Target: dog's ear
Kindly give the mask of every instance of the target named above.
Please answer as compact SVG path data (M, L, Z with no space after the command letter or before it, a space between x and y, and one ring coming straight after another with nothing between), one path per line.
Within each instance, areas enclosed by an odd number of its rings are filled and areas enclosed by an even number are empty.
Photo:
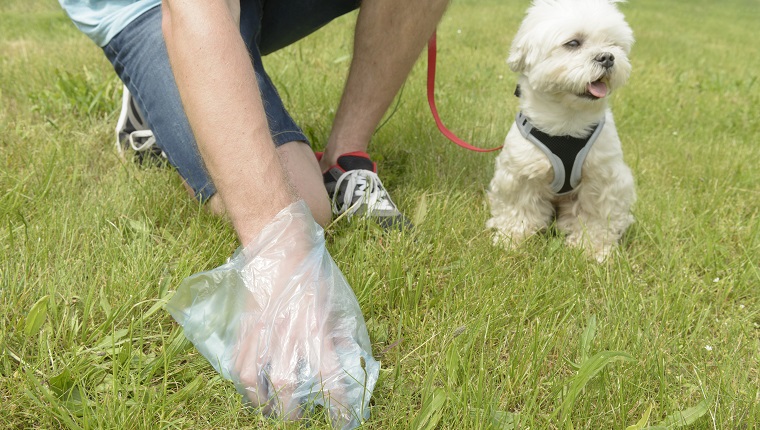
M517 49L513 47L507 59L507 63L510 68L513 72L519 73L523 73L525 63L523 49Z
M510 68L514 72L524 74L530 71L538 60L539 52L537 52L539 46L536 42L542 35L535 30L541 26L541 21L535 17L536 13L530 13L542 7L546 7L545 3L540 0L534 0L532 5L522 22L512 42L507 62Z
M514 40L507 61L507 63L512 71L518 73L523 74L530 70L535 63L537 57L537 53L530 43L526 34L520 30Z

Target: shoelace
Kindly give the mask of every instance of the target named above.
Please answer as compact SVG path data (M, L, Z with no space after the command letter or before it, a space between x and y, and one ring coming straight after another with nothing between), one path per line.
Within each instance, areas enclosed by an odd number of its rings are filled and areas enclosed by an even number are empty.
M397 212L397 208L385 190L377 174L368 170L360 170L348 171L342 174L338 179L335 186L336 191L332 199L333 213L340 213L347 212L348 215L353 215L361 208L362 204L366 204L368 211L380 210ZM339 202L338 191L345 180L346 188L342 198L342 202ZM354 197L359 197L354 203Z
M127 113L128 119L136 130L130 133L129 132L128 140L132 149L137 152L147 151L155 144L156 140L152 132L145 123L140 112L135 104L135 110L129 109ZM130 104L135 101L130 100Z
M137 130L129 134L128 139L130 145L133 150L137 152L147 151L157 142L151 130ZM146 139L145 140L141 142L142 139Z

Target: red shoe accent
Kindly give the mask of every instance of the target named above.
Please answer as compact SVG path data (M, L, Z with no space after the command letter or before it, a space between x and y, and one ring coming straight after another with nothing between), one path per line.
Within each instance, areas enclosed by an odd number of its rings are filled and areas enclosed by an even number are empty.
M344 155L353 156L357 156L365 158L370 159L370 157L368 153L361 151L355 151L353 152L346 153L339 155L342 156L346 156Z
M339 161L341 157L347 156L364 158L372 162L372 171L377 174L377 164L373 161L371 159L368 153L361 151L354 151L342 154L338 158ZM345 172L346 171L344 167L340 165L340 161L334 165L329 167L329 168L321 173L325 173L334 167L337 167L341 170ZM318 162L323 158L325 152L314 152Z
M357 156L365 158L370 159L370 157L368 153L361 151L356 151L352 152L341 154L341 156L346 155L353 156ZM314 153L318 161L322 161L321 160L324 154L324 152L317 152L315 151Z

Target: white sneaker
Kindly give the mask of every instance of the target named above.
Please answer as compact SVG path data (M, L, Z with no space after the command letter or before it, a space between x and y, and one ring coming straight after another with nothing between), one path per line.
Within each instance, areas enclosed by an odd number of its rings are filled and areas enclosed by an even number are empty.
M373 218L384 228L404 230L413 228L413 224L400 212L384 187L376 172L376 166L365 153L355 152L340 156L336 164L322 174L324 183L332 202L332 210L335 215L345 214L349 218L355 215Z
M155 146L156 140L146 121L143 119L143 115L130 93L127 87L123 86L122 106L115 130L116 138L116 147L119 155L123 157L127 148L132 148L138 155L141 161L146 153L160 156L166 158L165 153Z

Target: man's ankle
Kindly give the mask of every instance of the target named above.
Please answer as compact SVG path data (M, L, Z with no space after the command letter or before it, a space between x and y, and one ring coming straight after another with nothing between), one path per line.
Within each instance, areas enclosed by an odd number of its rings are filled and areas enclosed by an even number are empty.
M321 171L325 171L331 167L337 164L339 158L343 155L353 153L367 153L367 146L362 146L358 145L348 146L330 145L328 142L328 145L325 149L319 163Z

